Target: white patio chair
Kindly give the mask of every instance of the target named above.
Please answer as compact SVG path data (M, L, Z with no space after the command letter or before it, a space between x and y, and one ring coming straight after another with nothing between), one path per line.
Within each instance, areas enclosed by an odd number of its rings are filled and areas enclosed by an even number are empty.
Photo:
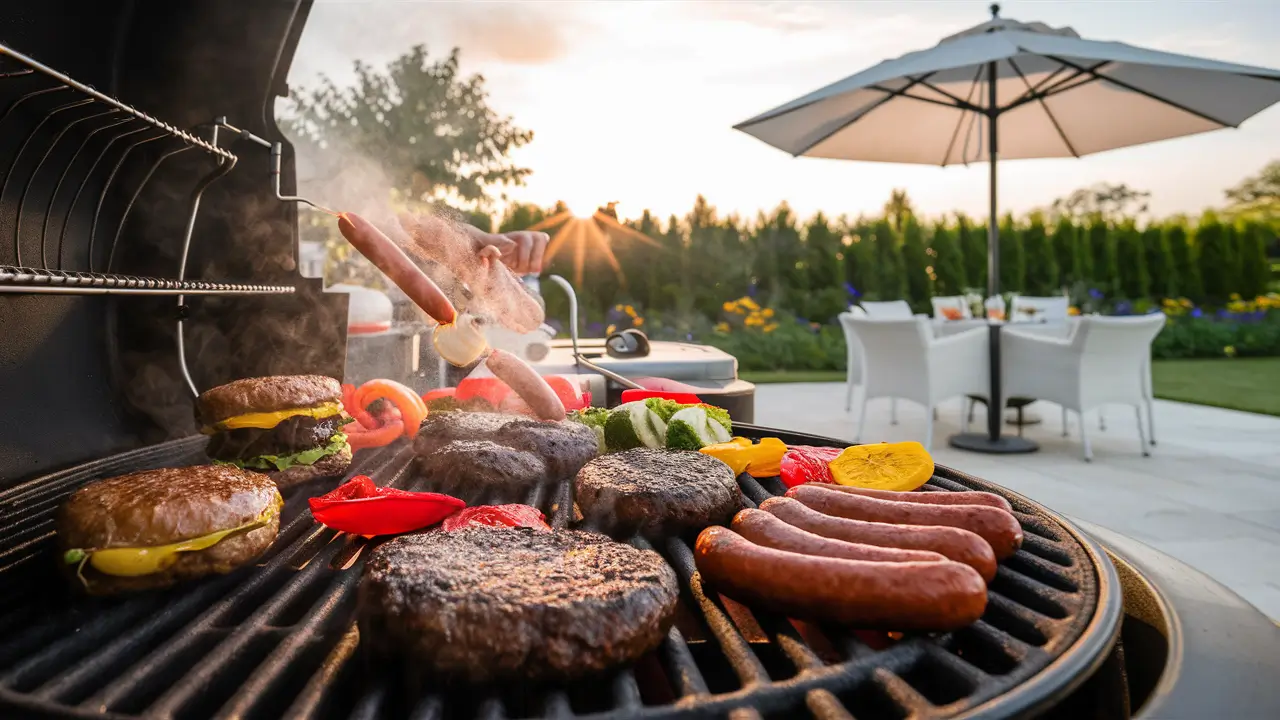
M1013 323L1066 323L1068 316L1069 302L1068 298L1060 296L1040 297L1018 295L1012 299L1009 321Z
M1151 343L1166 322L1163 313L1136 317L1086 317L1081 320L1070 339L1058 339L1008 331L1002 339L1002 364L1004 375L1004 392L1009 396L1026 396L1055 402L1078 414L1085 461L1093 459L1083 414L1107 404L1126 404L1134 407L1140 436L1142 455L1149 455L1141 408L1147 404L1146 366L1149 362Z
M857 317L866 318L867 314L860 306L851 306L848 312L842 313L838 316L845 336L847 352L846 395L846 412L851 411L853 398L856 387L862 383L862 350L857 337L852 331L848 319Z
M860 304L862 308L871 319L905 319L914 317L910 306L905 300L896 300L892 301L865 301Z
M934 409L941 401L968 394L986 394L989 389L989 346L987 329L977 328L944 338L934 338L927 319L877 320L851 317L845 320L849 331L857 337L862 351L863 389L856 436L860 441L865 425L867 404L870 399L885 397L907 399L921 404L926 408L927 428L924 443L927 449L932 443Z
M969 305L963 296L935 296L931 298L931 303L935 322L943 322L950 319L946 317L945 309L954 309L958 310L960 314L959 319L972 319L972 314Z

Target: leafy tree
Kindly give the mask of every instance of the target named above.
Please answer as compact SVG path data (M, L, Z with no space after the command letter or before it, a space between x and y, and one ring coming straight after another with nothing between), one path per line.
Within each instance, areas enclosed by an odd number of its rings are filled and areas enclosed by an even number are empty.
M1241 267L1241 278L1240 293L1246 298L1254 298L1267 292L1271 274L1265 250L1266 242L1266 228L1260 223L1255 222L1244 225L1240 245Z
M1090 283L1093 287L1105 294L1113 292L1117 286L1114 238L1103 215L1094 215L1089 221L1086 232L1088 243L1091 273L1089 277Z
M1165 238L1170 250L1174 273L1178 281L1178 293L1198 303L1203 300L1204 292L1196 248L1187 232L1185 219L1175 219L1166 223L1164 227Z
M875 253L874 230L871 224L863 218L860 218L846 229L847 243L844 250L844 259L845 273L852 288L861 296L874 291L873 282L875 275Z
M417 45L379 70L355 61L356 82L353 87L341 88L323 75L317 88L297 88L291 95L292 113L283 123L285 132L296 141L298 152L336 169L353 153L376 159L392 186L408 199L415 201L456 199L472 207L487 204L495 186L520 184L531 171L516 164L507 155L532 140L532 132L520 128L489 106L483 76L460 77L457 47L444 58L430 61L425 46Z
M981 225L973 225L969 219L963 214L957 214L957 235L965 270L965 277L971 287L987 288L988 255L987 250L987 235L985 227Z
M1134 300L1149 297L1149 277L1147 271L1141 233L1137 229L1132 220L1128 220L1115 228L1116 242L1117 277L1119 292L1123 297Z
M1061 283L1066 285L1083 280L1083 271L1077 251L1077 228L1069 217L1061 216L1056 223L1052 239L1055 258L1057 262Z
M1177 298L1179 293L1175 267L1165 232L1157 224L1148 224L1141 234L1142 243L1151 294L1157 297Z
M1133 189L1124 184L1101 183L1090 187L1078 189L1067 196L1056 200L1052 203L1051 210L1056 216L1066 216L1076 220L1086 219L1096 215L1113 222L1125 217L1147 212L1151 192Z
M1213 211L1206 211L1196 227L1195 240L1205 300L1215 304L1224 302L1234 290L1231 281L1231 264L1228 233Z
M1228 210L1231 214L1251 220L1267 223L1274 227L1280 222L1280 160L1273 160L1261 169L1257 175L1246 178L1239 185L1224 191L1230 203Z
M966 276L964 260L960 250L955 232L944 222L940 222L935 226L931 242L936 277L935 290L939 295L959 295L969 287Z
M752 243L757 250L755 275L759 289L768 304L774 305L785 299L786 288L791 287L803 291L799 286L807 280L804 268L804 249L794 213L784 201L769 216L762 213L758 216L757 226L752 236Z
M884 214L890 221L895 232L903 233L907 218L914 215L914 209L905 189L894 189L884 207Z
M872 232L873 253L870 286L871 292L875 297L870 299L885 301L905 299L907 290L899 238L892 228L888 219L881 219L874 224Z
M844 285L844 270L841 237L823 213L819 212L804 226L805 267L809 292L803 297L792 296L789 303L799 315L818 321L828 321L846 308L849 300Z
M1027 226L1022 234L1022 242L1026 260L1026 274L1025 289L1028 294L1036 296L1047 296L1056 294L1059 287L1059 271L1054 243L1047 235L1043 215L1037 212L1031 214Z
M528 228L543 220L547 216L541 207L533 204L516 202L508 205L499 223L498 232L506 232Z
M1024 292L1026 281L1026 265L1021 233L1017 229L1011 214L1006 214L1000 221L998 229L998 235L1000 246L1000 282L1002 292Z
M930 264L925 245L922 228L914 215L908 215L904 220L902 253L904 273L906 280L907 298L917 312L925 312L930 304L929 299L932 295L932 281L930 277Z

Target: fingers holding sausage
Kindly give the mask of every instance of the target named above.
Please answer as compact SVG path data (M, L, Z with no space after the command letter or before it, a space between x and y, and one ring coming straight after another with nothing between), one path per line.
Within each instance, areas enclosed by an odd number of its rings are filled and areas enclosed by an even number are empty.
M1022 527L1010 512L984 505L943 505L892 501L841 492L825 486L803 485L789 490L786 495L823 514L852 520L903 525L952 527L969 531L978 535L989 544L997 559L1004 559L1014 554L1023 542Z
M957 562L874 562L798 554L756 545L729 529L713 526L700 533L695 546L695 562L702 577L718 590L735 599L797 618L895 630L950 630L964 627L982 616L987 598L984 580L972 568Z

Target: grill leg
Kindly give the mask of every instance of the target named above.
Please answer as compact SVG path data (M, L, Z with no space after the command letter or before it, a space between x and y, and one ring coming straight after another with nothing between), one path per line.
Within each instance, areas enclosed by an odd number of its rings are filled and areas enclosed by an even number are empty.
M1084 419L1082 411L1078 412L1081 436L1083 447L1083 454L1086 462L1091 462L1092 458L1092 454L1090 442L1087 433L1087 424Z

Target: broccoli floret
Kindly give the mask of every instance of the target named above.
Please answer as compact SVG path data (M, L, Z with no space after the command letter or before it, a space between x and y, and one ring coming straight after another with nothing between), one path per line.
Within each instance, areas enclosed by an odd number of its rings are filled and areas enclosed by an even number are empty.
M589 407L584 409L571 412L568 419L593 427L604 428L609 414L609 410L605 408L595 407Z
M654 397L648 398L643 401L647 408L661 419L663 423L668 423L673 415L685 406L665 398Z
M682 420L674 420L667 426L667 449L672 450L689 450L696 451L705 446L702 440L693 426Z

